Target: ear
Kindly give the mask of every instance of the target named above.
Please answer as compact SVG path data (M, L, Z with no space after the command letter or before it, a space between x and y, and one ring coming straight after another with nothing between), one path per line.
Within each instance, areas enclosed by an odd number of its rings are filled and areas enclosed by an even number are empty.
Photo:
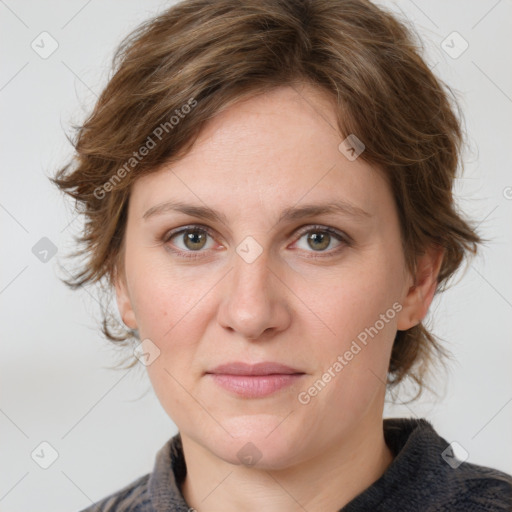
M114 281L117 303L119 312L123 321L126 326L132 329L137 329L137 325L129 294L124 272L116 268Z
M420 323L427 313L434 296L438 284L437 280L444 255L444 248L436 244L432 244L417 260L417 267L416 274L412 277L414 282L410 287L402 304L403 308L398 315L397 330L406 330Z

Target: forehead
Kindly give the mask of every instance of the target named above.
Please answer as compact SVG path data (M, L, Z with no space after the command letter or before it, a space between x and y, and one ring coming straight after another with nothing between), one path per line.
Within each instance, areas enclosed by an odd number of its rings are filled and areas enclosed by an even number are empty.
M137 180L132 191L134 207L146 210L162 202L178 199L221 209L223 205L238 205L238 210L251 207L264 207L266 211L282 206L305 202L309 203L340 198L374 214L378 213L379 205L386 206L386 184L381 172L359 158L351 161L338 149L343 137L339 134L334 102L320 90L307 85L300 88L284 87L235 103L207 123L188 154L181 159Z
M280 87L238 102L216 116L204 127L188 157L194 158L202 155L206 158L213 153L227 161L242 162L249 165L251 169L257 169L260 158L264 162L278 158L285 163L296 161L306 156L308 162L318 160L318 151L325 151L331 145L330 152L336 154L339 136L334 103L323 91L308 85L299 87ZM256 155L259 160L252 160Z

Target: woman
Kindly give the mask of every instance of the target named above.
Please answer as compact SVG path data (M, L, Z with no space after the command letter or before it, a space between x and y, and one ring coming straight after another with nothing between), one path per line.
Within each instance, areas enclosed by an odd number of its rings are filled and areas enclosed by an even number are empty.
M498 470L463 462L426 419L383 418L384 392L409 377L423 389L429 363L446 356L444 349L422 324L435 293L440 291L468 254L474 254L481 239L455 207L451 190L460 156L462 131L444 86L423 61L409 31L392 15L365 0L191 0L180 3L143 25L122 44L115 58L115 71L92 113L77 135L75 163L60 170L54 182L75 199L87 222L82 241L87 261L70 286L102 281L113 288L124 326L119 326L106 311L104 333L114 341L135 348L133 364L144 363L159 401L180 431L157 454L154 470L86 510L107 511L299 511L456 511L511 510L512 477Z

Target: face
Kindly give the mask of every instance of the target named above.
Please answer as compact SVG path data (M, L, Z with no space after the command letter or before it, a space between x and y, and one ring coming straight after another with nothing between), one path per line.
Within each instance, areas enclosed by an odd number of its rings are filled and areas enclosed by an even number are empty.
M259 459L260 467L283 468L299 463L347 439L365 425L380 425L389 357L396 331L414 326L426 312L432 289L412 291L413 278L406 272L394 199L382 173L359 158L349 160L341 150L333 103L320 91L305 85L299 92L287 86L236 104L210 121L186 157L137 180L132 188L124 244L124 277L116 283L118 304L125 324L137 329L148 353L148 374L161 404L185 437L216 457L238 465L245 451Z

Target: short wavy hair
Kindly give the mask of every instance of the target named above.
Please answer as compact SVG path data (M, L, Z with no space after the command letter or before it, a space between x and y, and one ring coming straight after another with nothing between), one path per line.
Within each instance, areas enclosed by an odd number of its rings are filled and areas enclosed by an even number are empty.
M364 142L365 149L360 158L381 168L391 187L399 216L403 249L408 270L415 273L417 257L433 243L445 248L436 293L441 291L469 253L476 254L481 238L457 209L452 191L464 143L461 112L451 88L435 77L421 55L424 47L412 28L389 11L365 0L184 0L139 26L120 44L113 59L111 75L92 112L71 139L76 153L51 180L73 199L85 222L75 255L85 257L77 273L64 281L74 289L86 283L101 283L110 291L122 264L123 243L131 185L142 176L184 156L195 141L204 123L237 101L282 86L308 82L328 94L336 104L340 141L352 133ZM449 357L449 350L421 323L405 331L397 331L389 364L387 384L391 388L409 376L422 393L429 364ZM106 337L119 345L131 345L139 335L118 322L110 306L103 305L102 329Z

